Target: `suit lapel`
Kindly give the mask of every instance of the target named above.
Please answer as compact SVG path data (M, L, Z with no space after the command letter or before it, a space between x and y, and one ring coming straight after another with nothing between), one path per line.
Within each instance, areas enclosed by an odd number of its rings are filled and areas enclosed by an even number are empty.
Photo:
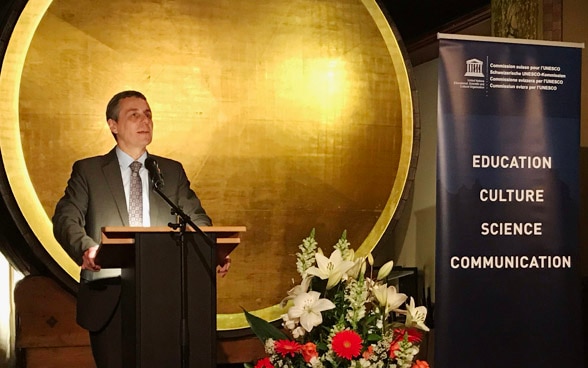
M104 177L116 204L119 215L124 226L129 226L128 213L122 180L119 163L116 154L115 149L114 149L104 156L104 162L102 168Z

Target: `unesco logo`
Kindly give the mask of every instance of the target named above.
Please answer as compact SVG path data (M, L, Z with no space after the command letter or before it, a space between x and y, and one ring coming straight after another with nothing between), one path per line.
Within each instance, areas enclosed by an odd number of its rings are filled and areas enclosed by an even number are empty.
M466 61L466 72L463 76L470 77L479 77L483 78L484 77L483 70L483 61L474 58Z

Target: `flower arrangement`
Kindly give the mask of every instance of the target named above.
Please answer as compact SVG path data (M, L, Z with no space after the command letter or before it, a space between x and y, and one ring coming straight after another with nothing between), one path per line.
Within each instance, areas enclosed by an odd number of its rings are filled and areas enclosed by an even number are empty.
M413 298L407 303L407 295L397 292L395 286L388 286L385 281L393 266L392 260L383 265L374 279L373 260L371 254L365 257L356 257L344 231L328 259L317 245L314 228L298 249L296 266L302 280L300 284L293 287L282 302L282 307L288 306L287 312L282 317L282 330L244 310L245 315L252 330L263 343L267 356L252 364L244 364L248 368L276 368L280 367L302 368L306 367L319 368L349 367L356 368L429 368L428 362L415 359L424 333L430 329L424 324L427 310L424 306L416 306ZM366 275L368 263L370 268Z

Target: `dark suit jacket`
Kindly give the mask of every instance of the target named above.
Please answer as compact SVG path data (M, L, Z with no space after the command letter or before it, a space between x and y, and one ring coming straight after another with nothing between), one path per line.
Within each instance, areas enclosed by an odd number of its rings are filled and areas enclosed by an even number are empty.
M108 154L84 159L75 162L64 195L57 204L53 218L53 229L55 237L71 258L81 265L83 253L89 248L99 244L101 235L101 228L105 226L129 226L126 202L120 169L115 149L112 149ZM120 283L105 280L87 284L82 283L78 296L78 323L90 331L96 331L102 328L114 311L120 295ZM156 159L165 181L163 192L171 201L179 206L199 226L211 225L211 221L202 207L199 199L192 190L182 165L176 161L153 155L148 155ZM175 222L175 217L171 214L169 205L156 193L149 192L151 226L164 226L171 222Z

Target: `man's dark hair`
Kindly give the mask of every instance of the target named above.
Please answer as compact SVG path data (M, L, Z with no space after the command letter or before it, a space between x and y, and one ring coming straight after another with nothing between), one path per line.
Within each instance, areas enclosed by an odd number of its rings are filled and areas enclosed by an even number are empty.
M106 117L107 121L112 118L114 121L118 121L120 110L120 101L125 98L131 97L135 97L140 98L146 101L146 97L140 92L131 90L126 90L128 91L123 91L118 93L111 98L107 105L106 112Z

